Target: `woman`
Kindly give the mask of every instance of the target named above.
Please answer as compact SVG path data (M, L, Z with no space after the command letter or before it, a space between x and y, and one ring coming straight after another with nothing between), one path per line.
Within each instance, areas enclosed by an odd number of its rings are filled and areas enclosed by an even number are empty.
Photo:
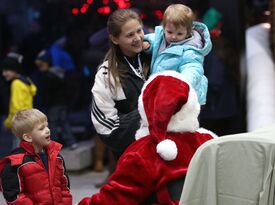
M135 132L139 127L140 117L137 108L138 99L143 85L148 76L149 64L149 57L142 53L142 44L144 36L142 21L137 13L129 9L121 9L113 12L110 16L107 23L107 29L109 34L110 48L105 57L104 61L99 67L92 90L93 98L91 117L95 128L98 134L104 143L112 149L116 159L121 155L128 145L134 141Z

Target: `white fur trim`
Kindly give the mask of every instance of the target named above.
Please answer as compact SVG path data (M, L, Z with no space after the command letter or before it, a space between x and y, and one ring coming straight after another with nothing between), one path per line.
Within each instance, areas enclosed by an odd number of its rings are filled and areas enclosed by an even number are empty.
M213 132L204 128L200 128L196 130L197 132L201 133L205 133L209 134L214 138L218 138L218 135L217 135Z
M200 105L198 101L196 92L195 91L192 87L193 86L189 85L190 89L188 99L187 101L177 113L172 116L169 122L168 126L167 131L172 132L195 132L199 127L198 116L200 112Z
M140 125L141 123L141 125L139 129L136 133L136 140L137 140L148 134L149 134L148 126L148 122L146 114L144 108L143 99L143 95L144 91L148 84L154 80L157 76L171 76L184 81L180 74L175 71L163 71L163 72L152 74L149 78L145 83L142 88L141 93L138 99L138 110L141 117ZM147 131L146 129L145 127L147 127Z
M199 127L198 116L200 112L200 106L198 102L197 95L195 91L192 87L184 78L181 74L175 71L171 70L167 70L162 72L151 75L144 85L138 100L138 108L141 118L141 124L142 124L148 127L148 123L146 114L144 110L143 99L142 101L143 95L143 93L148 84L154 79L158 76L171 76L175 78L179 79L185 82L189 85L190 89L188 100L187 102L182 108L179 112L172 116L170 121L168 125L167 131L172 132L195 132ZM142 135L144 134L141 131ZM136 134L136 138L137 140L137 136Z
M149 131L148 126L141 123L141 124L140 128L136 131L135 138L137 140L146 136L149 135Z
M175 142L169 139L165 139L167 140L164 140L159 143L158 144L156 148L157 153L161 156L161 158L167 161L171 161L174 160L177 156L178 150L177 152L177 147Z

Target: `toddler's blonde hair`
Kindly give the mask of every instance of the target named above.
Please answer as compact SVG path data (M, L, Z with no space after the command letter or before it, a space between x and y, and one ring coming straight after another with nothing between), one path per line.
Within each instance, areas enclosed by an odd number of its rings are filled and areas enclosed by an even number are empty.
M164 13L163 19L162 23L164 27L165 27L168 22L173 24L176 28L180 28L178 27L182 26L186 27L188 35L192 34L191 33L194 16L192 10L188 7L182 4L171 4L171 5L167 7Z
M27 109L18 111L13 117L12 120L12 124L11 129L14 135L22 140L23 138L23 134L31 132L37 124L47 121L47 116L43 113L37 109L31 108L33 109Z

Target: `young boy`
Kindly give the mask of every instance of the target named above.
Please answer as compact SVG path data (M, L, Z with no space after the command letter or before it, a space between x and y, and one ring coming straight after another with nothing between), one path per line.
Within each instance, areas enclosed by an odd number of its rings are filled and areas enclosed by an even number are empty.
M33 99L36 94L37 89L35 85L30 78L24 75L23 74L22 64L23 56L17 53L9 52L1 64L2 72L3 77L4 76L5 80L11 83L10 86L9 112L7 117L4 121L4 127L10 130L11 126L11 121L15 113L20 110L32 108L33 106ZM19 142L16 138L13 141L13 148L17 147ZM8 134L10 131L7 132L8 137L12 134Z
M146 52L152 53L151 70L152 74L166 70L174 70L182 74L186 81L192 85L198 95L199 103L202 105L206 103L207 88L208 84L207 79L204 75L203 64L204 57L210 52L212 46L208 29L203 23L193 22L193 13L190 8L182 4L171 4L165 11L163 19L162 26L157 26L154 33L145 35L145 40L143 46Z
M16 112L12 120L12 133L21 140L20 147L14 150L11 154L0 161L0 179L2 191L7 204L19 205L26 204L47 204L70 205L72 204L72 196L69 187L69 180L65 170L64 161L59 152L62 146L62 145L50 140L50 131L49 129L46 115L36 109L27 109Z

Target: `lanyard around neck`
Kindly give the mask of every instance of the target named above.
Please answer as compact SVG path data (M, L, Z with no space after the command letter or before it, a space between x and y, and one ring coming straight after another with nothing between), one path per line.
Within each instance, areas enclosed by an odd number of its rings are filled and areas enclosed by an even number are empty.
M140 58L140 54L138 54L138 68L136 69L128 60L124 55L124 58L130 67L136 75L145 81L146 81L143 70Z

